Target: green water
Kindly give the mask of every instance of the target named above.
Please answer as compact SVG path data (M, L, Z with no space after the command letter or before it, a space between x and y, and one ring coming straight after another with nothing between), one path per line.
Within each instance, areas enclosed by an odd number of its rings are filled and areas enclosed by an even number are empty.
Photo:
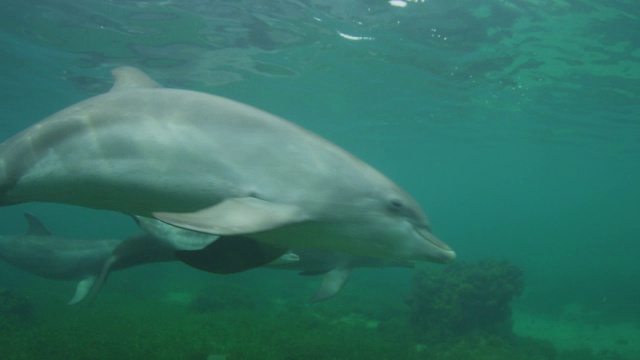
M229 359L567 359L638 359L640 271L637 260L640 249L640 7L635 1L537 0L444 0L408 1L403 8L381 0L343 1L254 1L4 0L0 17L0 97L3 110L0 139L4 139L62 108L109 89L112 68L122 65L138 66L165 86L210 92L262 108L297 123L329 139L381 170L410 192L425 207L435 233L455 249L462 263L488 259L506 260L523 270L525 291L512 305L516 339L464 337L446 342L426 339L411 326L406 300L411 292L414 269L357 269L343 291L335 298L319 304L306 303L321 281L290 272L255 270L233 276L215 276L174 264L150 266L114 274L94 305L66 306L76 284L39 279L0 263L0 287L27 296L37 311L32 323L0 323L0 359L205 359L211 355ZM0 234L24 233L23 211L35 212L58 235L97 238L125 237L137 229L124 215L51 204L24 204L0 209ZM184 304L202 291L251 300L246 303L232 298L218 311L196 313ZM550 343L526 343L524 335ZM419 264L428 270L441 265Z

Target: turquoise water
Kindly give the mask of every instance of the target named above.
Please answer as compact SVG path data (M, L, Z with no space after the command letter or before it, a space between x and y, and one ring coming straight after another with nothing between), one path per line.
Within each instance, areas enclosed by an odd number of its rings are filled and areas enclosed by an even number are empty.
M559 352L540 354L537 347L501 339L488 350L468 339L431 342L410 325L406 301L412 290L414 273L425 268L436 272L441 265L420 264L418 269L357 269L341 294L325 303L307 304L320 280L287 272L256 270L226 277L202 273L177 264L153 265L113 275L93 306L66 307L75 285L36 278L0 263L0 287L25 295L37 310L33 324L0 324L0 358L166 358L205 359L211 355L231 359L298 358L339 359L390 358L405 359L588 358L638 358L640 267L637 263L640 202L640 8L635 1L537 0L501 1L443 0L407 1L402 8L385 1L127 1L6 1L0 14L0 96L3 112L0 135L3 140L58 110L110 88L110 69L124 64L139 67L165 86L203 91L242 101L289 119L337 143L394 179L423 205L437 235L453 247L464 264L486 259L506 260L523 270L524 292L512 304L515 333L547 341ZM125 215L52 204L24 204L0 209L0 234L21 234L26 228L22 212L36 213L58 235L86 238L123 238L137 229ZM203 291L229 293L252 302L205 313L191 312L185 302Z

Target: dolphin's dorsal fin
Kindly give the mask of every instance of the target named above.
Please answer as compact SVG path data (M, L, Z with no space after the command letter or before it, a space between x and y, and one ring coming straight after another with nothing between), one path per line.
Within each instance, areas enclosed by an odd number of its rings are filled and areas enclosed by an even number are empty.
M115 92L139 89L146 89L159 88L163 87L139 69L129 66L123 66L113 69L112 73L115 78L115 83L109 92Z
M27 235L31 235L48 236L52 234L46 227L35 215L28 213L24 213L25 218L28 222L28 226Z

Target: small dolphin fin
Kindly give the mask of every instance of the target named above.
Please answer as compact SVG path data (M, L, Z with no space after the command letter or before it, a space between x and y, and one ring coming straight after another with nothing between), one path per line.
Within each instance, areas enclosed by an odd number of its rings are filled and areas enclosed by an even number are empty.
M94 277L94 281L90 286L86 295L92 301L96 298L113 270L132 267L138 265L150 263L171 261L175 260L172 250L166 247L154 237L145 233L132 236L124 240L113 250L111 254L105 261L98 276Z
M34 215L30 213L23 213L28 223L27 235L49 236L52 234L41 221Z
M317 302L329 299L339 293L349 279L351 271L351 267L340 267L332 270L326 273L324 277L320 288L317 292L312 298L311 302Z
M228 199L214 206L191 213L165 213L161 212L153 213L154 217L169 224L191 230L218 235L234 235L247 234L265 231L303 221L307 219L297 207L292 205L280 204L251 197Z
M115 83L109 92L116 92L137 89L142 89L161 88L163 87L139 69L129 66L122 66L112 70L112 73L115 78Z
M113 266L118 260L117 256L112 254L104 263L100 273L97 277L94 277L94 281L88 287L87 292L83 298L87 297L90 299L91 303L97 296L106 282Z
M67 303L70 305L76 304L85 299L91 290L94 285L97 278L94 276L90 276L83 279L77 284L76 291L72 299Z
M177 259L195 268L212 273L223 274L228 274L235 273L262 266L278 258L287 252L287 250L264 245L257 241L246 237L229 236L220 238L204 249L193 251L177 250L175 253Z

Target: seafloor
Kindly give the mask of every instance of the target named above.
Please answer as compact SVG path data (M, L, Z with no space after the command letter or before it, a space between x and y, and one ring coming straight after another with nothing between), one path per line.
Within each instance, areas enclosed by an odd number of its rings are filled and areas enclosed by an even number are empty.
M0 347L3 359L229 359L423 359L446 360L468 359L515 360L543 359L548 360L635 359L640 350L634 339L640 336L638 324L607 323L577 305L567 307L557 314L534 312L513 300L523 291L520 271L506 262L491 261L442 268L419 268L401 273L412 280L406 292L389 292L387 280L372 281L381 270L359 270L370 273L357 275L339 296L326 302L311 304L305 298L319 281L294 274L274 271L223 277L206 274L186 282L175 281L182 275L170 265L114 274L106 288L93 302L68 307L65 302L73 289L74 284L29 278L29 285L22 289L4 290L0 305L5 312L0 318ZM164 280L155 282L150 275L155 272Z

